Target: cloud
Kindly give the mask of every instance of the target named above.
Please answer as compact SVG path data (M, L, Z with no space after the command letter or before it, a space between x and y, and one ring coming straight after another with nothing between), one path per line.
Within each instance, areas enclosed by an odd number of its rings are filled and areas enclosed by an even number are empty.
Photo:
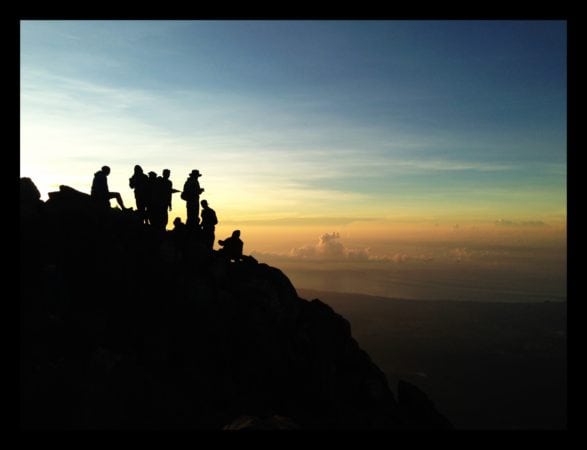
M270 218L255 219L233 220L223 220L224 224L233 224L256 226L260 225L281 226L291 226L318 225L345 226L359 222L375 222L380 219L373 217L357 217L335 216L316 216L312 217L292 217Z
M514 166L510 164L490 163L477 162L460 160L416 160L405 159L403 160L388 161L389 165L403 171L408 170L423 172L439 172L462 171L469 171L488 172L513 170Z
M471 259L472 255L472 254L468 249L464 248L457 248L453 249L449 252L450 256L456 260L458 262L469 260Z
M288 257L293 259L333 261L364 262L379 262L404 263L410 261L429 261L433 259L431 256L417 255L411 256L404 253L399 253L387 255L372 255L370 247L362 248L348 248L342 243L339 232L323 233L316 243L294 248L290 251Z
M406 254L401 253L397 253L390 258L391 260L392 261L398 263L403 263L408 261L412 259L411 257Z
M520 222L502 219L499 219L494 222L496 226L513 227L520 227L518 226L527 227L540 227L547 226L546 222L540 221L522 221Z
M297 248L292 249L290 253L292 256L304 259L312 259L316 258L323 259L333 259L337 260L346 258L346 250L343 244L339 240L341 235L337 232L330 233L326 233L321 236L316 244L307 245Z

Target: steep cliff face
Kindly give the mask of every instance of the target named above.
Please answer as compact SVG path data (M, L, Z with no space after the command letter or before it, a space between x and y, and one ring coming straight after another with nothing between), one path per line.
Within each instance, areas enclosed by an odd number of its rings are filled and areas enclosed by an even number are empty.
M302 300L283 272L251 258L235 263L204 251L195 241L187 242L180 253L172 234L153 235L132 212L96 210L88 196L64 186L45 203L40 201L32 182L21 179L21 423L23 428L178 428L201 429L402 429L452 428L422 392L406 383L401 386L398 402L389 389L385 376L353 339L349 322L319 300Z

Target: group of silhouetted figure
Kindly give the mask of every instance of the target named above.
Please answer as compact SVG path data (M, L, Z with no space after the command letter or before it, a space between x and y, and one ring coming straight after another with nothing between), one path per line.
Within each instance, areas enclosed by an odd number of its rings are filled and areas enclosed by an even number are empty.
M172 197L173 193L181 192L181 199L186 202L187 217L185 225L179 217L175 218L173 231L176 240L184 242L187 235L195 236L207 250L212 251L215 238L215 226L219 223L216 214L205 199L200 201L200 195L205 191L200 186L198 178L202 176L198 170L192 170L184 184L182 192L174 188L170 177L171 173L169 169L164 169L161 177L152 171L146 175L140 165L135 165L133 174L129 180L129 187L134 190L136 209L142 223L149 226L156 231L165 232L168 221L168 213L172 208ZM125 207L123 200L119 192L111 192L108 187L107 178L110 173L109 166L103 166L99 171L95 173L91 189L91 198L98 204L106 208L110 208L110 200L114 198L123 211L129 211L133 209ZM242 259L243 243L240 237L240 230L235 230L229 238L217 241L221 248L219 253L234 261ZM202 208L200 215L200 204Z

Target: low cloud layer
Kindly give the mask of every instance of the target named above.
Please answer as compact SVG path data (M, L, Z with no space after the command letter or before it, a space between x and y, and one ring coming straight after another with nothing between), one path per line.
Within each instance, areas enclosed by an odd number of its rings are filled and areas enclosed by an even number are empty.
M429 257L415 257L402 253L398 253L391 255L382 256L372 254L370 247L362 248L348 248L344 245L338 232L321 234L317 243L291 249L289 256L293 258L308 260L343 261L352 261L356 262L371 261L390 262L401 263L416 259L421 260L429 260L433 258Z
M314 243L302 245L291 249L286 253L255 253L260 259L279 260L285 262L322 262L367 264L363 268L377 268L375 263L406 264L415 267L424 264L431 267L430 263L444 264L457 263L492 265L505 265L554 258L558 260L562 257L556 246L544 246L547 245L538 241L534 246L528 242L519 240L509 244L494 240L477 241L467 238L448 238L444 240L416 242L405 241L375 241L369 242L373 247L350 240L346 241L337 231L321 234Z
M496 226L515 227L541 227L546 226L546 223L542 221L520 221L522 222L500 219L494 222Z
M497 242L493 239L478 241L457 238L416 242L397 240L377 240L375 236L371 241L346 239L337 232L327 232L317 237L315 243L302 245L292 249L287 254L257 253L253 254L258 260L282 269L297 288L316 289L326 291L360 293L397 298L442 299L485 301L527 301L564 300L566 296L565 286L566 270L564 246L532 246L522 243L509 244Z

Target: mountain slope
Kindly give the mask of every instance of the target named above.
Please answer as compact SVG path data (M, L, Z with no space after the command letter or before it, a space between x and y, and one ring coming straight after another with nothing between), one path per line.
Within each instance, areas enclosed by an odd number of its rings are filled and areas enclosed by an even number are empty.
M286 276L279 270L249 258L236 263L204 250L195 237L178 245L174 233L155 234L131 211L97 209L87 195L63 186L42 203L31 180L21 178L21 361L21 427L26 428L69 428L308 429L403 429L452 428L449 422L438 413L422 391L406 382L396 400L383 373L352 337L348 321L318 299L302 300Z
M565 429L567 424L567 307L565 302L549 302L527 303L425 300L407 300L310 290L298 288L298 294L305 298L319 298L351 322L353 336L374 361L385 373L394 392L399 379L407 380L426 392L434 401L440 411L459 429Z

